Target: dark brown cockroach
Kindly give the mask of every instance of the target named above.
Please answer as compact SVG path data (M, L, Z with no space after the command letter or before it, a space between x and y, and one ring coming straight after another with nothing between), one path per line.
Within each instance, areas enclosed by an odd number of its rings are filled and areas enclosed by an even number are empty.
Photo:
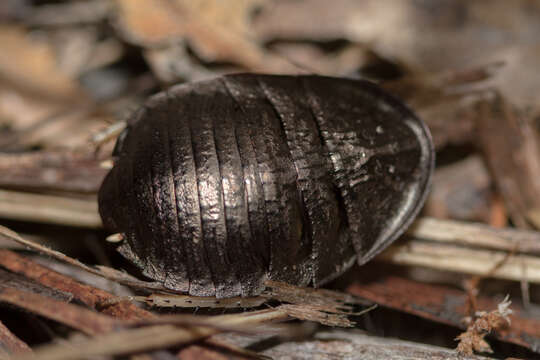
M106 227L125 236L119 251L141 268L145 275L163 283L165 287L198 296L234 297L258 295L266 278L303 286L319 286L341 274L357 260L362 265L395 240L413 220L424 201L433 167L434 153L429 133L425 125L401 103L370 82L318 76L284 76L237 74L200 82L179 85L150 98L132 119L117 141L114 153L115 165L106 178L99 192L99 210Z

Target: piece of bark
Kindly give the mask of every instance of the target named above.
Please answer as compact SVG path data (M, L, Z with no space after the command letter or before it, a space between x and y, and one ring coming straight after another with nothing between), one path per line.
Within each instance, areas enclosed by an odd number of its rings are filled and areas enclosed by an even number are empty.
M65 302L56 300L49 297L13 288L4 287L0 289L0 302L7 303L11 305L31 312L69 326L86 334L93 335L110 332L119 325L113 318L103 315L76 305L69 304Z
M43 285L62 292L71 294L74 298L92 308L98 309L106 314L125 320L137 320L153 318L153 314L135 306L131 302L125 301L119 301L118 297L103 290L87 285L78 282L70 277L61 274L37 263L26 257L17 254L8 250L0 250L0 265L5 268L11 271L25 276L38 282Z
M0 349L6 351L8 356L13 355L27 354L32 352L31 348L27 344L21 340L15 335L0 321Z
M393 277L389 277L368 283L355 283L347 289L350 293L375 302L380 305L415 315L434 321L465 329L463 319L471 315L468 303L468 296L466 292L448 287L421 283L403 278ZM517 304L512 304L511 325L492 334L499 340L519 345L540 353L540 319L531 315ZM491 298L483 297L478 297L477 302L478 310L489 311L497 308L498 302Z
M506 101L503 97L496 93L491 93L493 95L479 101L477 105L478 116L476 121L477 125L478 142L498 188L504 199L512 220L516 226L524 228L529 227L529 214L538 211L540 207L540 148L539 136L531 121L523 111L518 110Z
M373 336L359 330L351 330L345 331L337 329L331 329L318 332L311 338L295 341L279 342L272 346L263 348L260 354L275 359L298 360L318 359L322 360L345 359L360 359L368 360L391 359L400 360L423 359L450 360L478 360L487 358L480 356L463 356L453 350L440 347L384 337ZM272 344L267 337L227 334L218 336L229 342L254 349L265 344Z
M70 302L74 297L69 293L48 287L38 282L36 282L21 275L10 272L0 268L0 288L12 288L37 294L52 298L59 301Z

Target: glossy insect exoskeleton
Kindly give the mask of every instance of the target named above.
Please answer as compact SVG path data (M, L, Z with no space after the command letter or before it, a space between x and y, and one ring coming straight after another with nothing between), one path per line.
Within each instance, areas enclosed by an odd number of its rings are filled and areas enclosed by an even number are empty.
M318 76L283 76L239 74L220 77L212 80L178 85L149 99L118 139L114 153L115 165L106 178L99 193L99 208L105 227L124 234L125 241L119 248L121 253L141 268L145 275L162 283L167 287L194 295L223 297L256 295L263 290L263 281L268 278L293 284L318 286L340 275L356 261L363 264L385 248L403 232L417 214L424 201L434 162L432 143L426 126L405 106L370 82Z

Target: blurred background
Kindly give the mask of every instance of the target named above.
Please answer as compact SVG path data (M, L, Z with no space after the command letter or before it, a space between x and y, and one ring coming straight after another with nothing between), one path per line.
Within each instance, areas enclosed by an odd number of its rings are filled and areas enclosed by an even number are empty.
M147 96L179 82L194 81L232 72L311 73L373 80L404 101L430 126L437 151L437 164L432 191L417 226L371 264L354 270L332 286L346 290L380 303L382 307L357 322L370 333L455 348L455 339L468 325L462 321L468 311L448 308L451 294L465 294L470 302L479 297L477 310L490 311L509 293L515 307L514 331L501 331L491 342L495 357L521 356L533 358L540 350L540 232L540 54L540 1L536 0L332 0L92 0L70 1L48 0L1 0L0 5L0 223L27 237L90 263L136 271L105 242L94 196L106 172L115 134L109 126L126 119ZM51 341L54 336L46 332L29 336L16 326L23 314L9 315L7 309L0 312L30 345ZM398 276L378 283L383 288L362 288L362 284L387 275ZM5 240L0 247L21 251L22 247ZM39 260L61 270L60 265L49 259ZM77 277L76 270L63 267L63 271ZM114 292L116 284L100 284Z

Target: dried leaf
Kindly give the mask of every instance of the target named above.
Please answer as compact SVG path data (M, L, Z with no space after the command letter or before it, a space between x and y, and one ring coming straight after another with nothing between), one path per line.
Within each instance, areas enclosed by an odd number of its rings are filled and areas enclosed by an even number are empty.
M71 99L71 96L66 96L65 100L73 101L73 103L53 101L49 98L29 93L0 83L0 119L2 126L10 128L10 132L0 133L0 146L3 150L17 148L37 146L53 148L66 147L74 148L87 146L88 135L102 128L111 120L107 114L96 114L96 104L89 103L81 104L77 101L86 101L77 98Z
M328 312L338 314L353 314L354 306L362 305L364 306L373 304L345 293L324 289L317 289L304 287L300 287L276 281L267 280L264 284L268 287L261 296L282 302L298 305L305 305L316 306Z
M506 99L513 105L521 109L532 107L532 116L536 116L540 114L540 100L536 94L540 86L540 76L538 59L540 56L540 44L537 40L531 44L513 46L509 46L500 50L485 59L491 58L497 61L501 61L504 65L485 85L498 89L502 96Z
M172 83L183 80L197 81L217 76L216 74L200 64L190 57L184 41L166 47L157 49L149 48L144 51L144 57L151 67L153 72L157 78L165 83Z
M494 94L494 96L482 100L477 104L478 112L477 121L479 144L497 186L505 202L511 217L516 226L524 228L530 227L527 218L531 210L540 208L540 184L537 180L540 176L540 135L537 131L532 119L526 113L509 103L501 96Z
M51 4L33 7L27 16L27 22L35 26L59 26L85 24L98 22L104 20L110 12L112 3L108 0L87 0L81 2L77 1L57 4Z
M61 98L71 98L76 99L83 96L78 86L69 75L60 71L57 64L55 55L49 44L45 41L31 38L23 28L14 26L4 25L0 27L0 78L12 84L13 85L46 97Z
M160 0L152 2L137 0L116 0L118 7L118 23L123 35L132 41L147 47L154 47L174 43L187 39L198 55L208 61L226 61L236 63L248 69L273 72L280 71L295 70L293 66L283 59L265 52L252 37L249 26L250 13L261 4L262 0L245 0L230 2L224 2L217 0L176 0L168 1Z
M486 55L507 47L536 42L539 29L538 16L540 9L538 3L527 0L518 0L514 1L496 0L491 1L488 10L483 2L462 0L423 1L407 0L398 2L374 0L335 0L330 4L325 0L309 0L305 1L280 1L264 8L254 25L259 37L266 41L280 39L306 39L318 41L324 40L345 39L367 45L382 57L403 63L420 73L468 67L472 61L485 59Z

